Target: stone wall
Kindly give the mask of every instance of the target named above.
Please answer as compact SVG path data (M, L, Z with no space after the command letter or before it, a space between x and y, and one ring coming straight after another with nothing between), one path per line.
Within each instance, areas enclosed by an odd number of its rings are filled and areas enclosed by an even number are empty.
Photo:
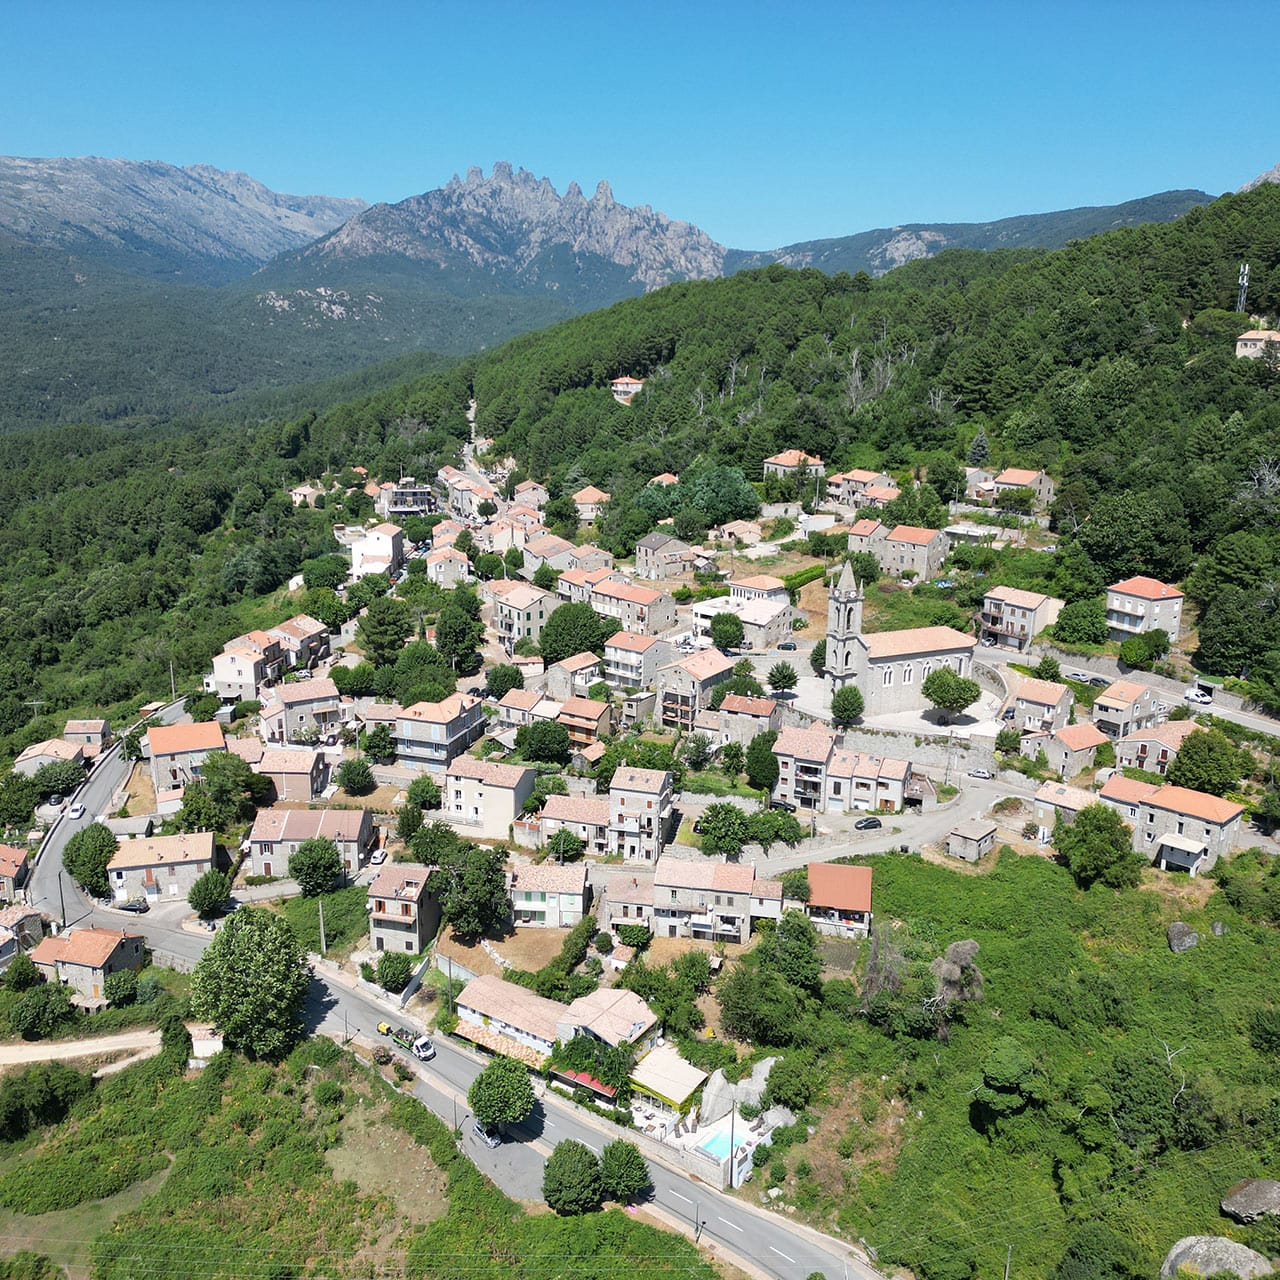
M994 742L976 741L960 737L953 738L927 736L898 731L856 728L847 730L838 739L846 749L879 756L906 759L921 770L946 771L949 757L952 775L974 768L985 768L995 772Z

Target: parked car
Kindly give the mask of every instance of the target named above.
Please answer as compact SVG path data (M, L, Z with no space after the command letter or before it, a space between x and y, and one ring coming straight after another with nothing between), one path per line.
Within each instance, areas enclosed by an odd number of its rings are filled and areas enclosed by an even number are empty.
M501 1145L502 1139L499 1134L484 1127L478 1119L473 1121L473 1132L488 1148L495 1149Z
M993 773L988 770L980 768L976 768L969 771L969 776L978 779L989 780L993 779Z
M1068 679L1074 680L1087 683L1091 680L1091 676L1088 672L1076 670L1068 673Z
M380 865L386 860L387 854L385 847L374 851L370 858L371 865Z
M77 820L84 817L86 812L84 804L77 802L70 807L69 812L69 817L74 820Z
M794 803L781 799L772 799L769 804L770 809L780 810L790 813L795 813L797 808Z
M779 643L778 648L781 651L794 651L798 648L796 642L792 641L784 641Z
M65 798L60 794L56 793L49 796L46 802L47 805L56 807L62 805Z
M1113 682L1106 677L1098 675L1094 675L1089 677L1088 683L1093 686L1101 688L1105 688Z
M1002 719L1008 721L1014 719L1016 712L1016 708L1010 707L1004 710L1002 714Z
M981 643L985 647L994 647L996 643L995 637L990 636L984 636Z
M857 820L854 824L854 829L861 831L877 829L882 828L882 820L874 816L870 816Z
M149 904L146 897L132 899L119 904L119 909L125 911L140 914L145 913L149 911Z
M1202 705L1211 704L1213 700L1211 695L1207 694L1201 688L1192 688L1187 690L1184 695L1184 699L1190 702Z

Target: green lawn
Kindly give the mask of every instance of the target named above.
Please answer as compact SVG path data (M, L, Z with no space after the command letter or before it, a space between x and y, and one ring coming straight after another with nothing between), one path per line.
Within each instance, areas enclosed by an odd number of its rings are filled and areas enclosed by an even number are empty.
M714 770L706 770L700 772L686 771L682 789L687 792L718 797L736 796L751 799L761 800L761 793L739 779L730 779L722 772Z
M325 939L329 954L347 955L368 931L366 906L367 892L363 886L352 886L314 898L298 898L283 900L279 907L302 945L308 952L319 953L321 949L320 918L322 903Z

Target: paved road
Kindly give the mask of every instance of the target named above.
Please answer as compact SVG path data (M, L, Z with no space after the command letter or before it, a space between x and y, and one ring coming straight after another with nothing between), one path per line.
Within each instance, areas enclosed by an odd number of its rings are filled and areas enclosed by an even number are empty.
M28 885L28 900L32 906L59 920L64 919L63 903L67 910L67 919L71 918L73 901L83 906L86 902L69 877L61 877L63 849L72 835L90 825L106 813L113 798L128 778L132 763L124 759L121 743L117 742L111 749L96 761L88 779L69 800L50 830ZM181 702L176 702L163 709L156 718L166 724L185 718L181 710ZM70 806L77 802L84 805L85 813L79 820L70 817Z

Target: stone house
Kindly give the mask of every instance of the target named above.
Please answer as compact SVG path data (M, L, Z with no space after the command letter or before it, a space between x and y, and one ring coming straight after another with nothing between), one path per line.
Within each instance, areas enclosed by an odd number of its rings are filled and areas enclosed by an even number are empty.
M825 466L821 457L809 454L799 449L789 449L765 459L763 463L763 476L773 475L794 478L802 469L812 476L825 476Z
M254 770L272 781L275 802L308 802L318 797L327 785L328 766L324 751L298 747L294 748L274 748L265 751Z
M1173 642L1181 635L1181 619L1184 596L1178 589L1148 577L1135 576L1108 587L1106 599L1106 617L1110 640L1122 641L1133 636L1159 630L1164 630Z
M1010 722L1022 732L1053 733L1066 726L1069 720L1074 700L1072 692L1065 684L1026 676L1021 682L1007 704L1005 715L1011 709L1015 712Z
M120 841L107 867L107 876L113 899L118 902L144 897L153 903L161 899L185 899L195 881L215 867L215 837L213 832L197 832Z
M572 747L586 746L611 732L613 724L613 709L611 703L594 699L575 696L564 700L557 721L567 729Z
M330 634L327 625L308 615L299 614L268 630L267 634L279 641L287 669L298 670L310 670L330 651Z
M880 561L879 547L888 536L889 531L888 526L878 519L871 517L863 517L848 527L848 537L847 550L851 553L868 553L876 556L878 565Z
M1068 779L1093 766L1097 748L1111 740L1095 725L1087 721L1072 725L1068 724L1051 733L1046 731L1029 733L1023 736L1019 749L1022 757L1033 760L1043 751L1049 766L1060 778Z
M620 925L639 925L652 929L654 906L654 872L636 869L615 873L606 881L604 906L600 914L602 926L615 935Z
M380 869L368 889L370 947L374 952L389 951L418 954L424 951L438 929L440 917L439 906L427 886L431 868L415 863L386 863Z
M604 643L604 679L615 691L627 688L644 689L650 688L656 683L658 669L671 661L672 649L670 644L655 637L623 631L616 633Z
M200 777L203 766L210 754L227 750L222 727L213 721L198 723L154 726L147 730L146 739L152 781L158 800L164 792L181 792L188 782Z
M445 546L433 550L425 557L426 575L430 582L445 589L451 589L470 581L472 577L470 562L464 554L451 546Z
M928 581L939 575L949 550L949 541L944 531L913 526L899 525L883 538L875 541L871 549L884 572L918 581Z
M734 742L746 747L760 733L776 731L780 728L781 707L775 699L763 697L729 694L722 700L719 710L719 746Z
M539 482L532 480L526 480L517 484L514 489L514 498L517 503L527 506L539 511L549 502L549 495L546 487Z
M367 809L291 809L265 808L258 811L249 836L249 855L253 875L287 877L290 859L304 841L315 839L328 839L336 845L347 875L355 875L364 864L376 840L371 814Z
M593 589L590 600L591 607L602 616L619 619L622 630L638 634L655 635L675 627L677 623L676 608L673 598L667 593L625 582L607 580L597 584Z
M585 866L544 863L508 868L508 883L514 921L517 927L567 928L579 923L586 911L588 896Z
M332 679L325 677L281 684L272 691L270 701L263 705L260 717L260 733L268 744L297 742L313 735L320 737L336 734L342 726L343 717L341 695Z
M602 661L595 653L586 652L573 655L546 669L544 689L548 695L563 702L571 698L585 696L592 686L603 679Z
M820 934L845 938L868 936L872 919L872 870L868 867L816 862L808 864L807 871L810 893L804 910Z
M627 581L616 570L606 567L600 567L592 569L572 568L563 570L556 582L556 595L559 601L573 603L590 603L591 595L597 585L606 581Z
M548 796L539 818L539 842L544 848L559 830L567 830L584 842L586 853L601 856L609 854L610 797L601 795L574 796L553 794Z
M895 812L905 808L914 773L909 761L838 749L831 735L821 727L802 728L787 726L780 731L772 749L779 766L779 777L773 792L775 799L795 806L797 810L819 812Z
M1116 764L1121 769L1132 767L1164 775L1187 737L1202 727L1193 719L1168 721L1129 733L1116 742Z
M212 658L212 672L204 676L202 686L205 692L216 694L222 702L230 704L245 700L258 700L264 690L280 678L288 662L288 657L279 637L261 630L254 630L227 642L222 651Z
M1114 682L1097 697L1092 710L1093 722L1111 739L1120 739L1138 730L1146 729L1160 722L1167 714L1156 690L1132 681L1120 680Z
M714 687L731 677L734 663L716 649L704 649L658 669L658 690L661 701L661 719L663 726L688 732L692 729L698 712L708 706Z
M665 847L674 807L673 775L666 771L620 765L613 775L609 793L609 822L608 845L610 854L621 854L627 861L653 863L657 861Z
M397 762L409 769L443 771L451 761L461 755L486 732L486 719L481 700L471 695L455 693L437 703L421 702L397 711L394 736Z
M665 857L659 860L654 869L652 929L658 937L691 937L706 941L744 943L749 939L752 919L781 920L781 887L778 881L757 880L753 866L700 861L694 862Z
M14 761L13 772L30 777L35 775L44 765L54 763L84 764L84 748L79 744L56 738L33 744L24 749Z
M10 903L18 901L20 892L25 884L29 873L28 850L24 846L0 845L0 900Z
M442 816L454 826L466 828L464 834L481 839L505 840L510 838L512 823L521 815L524 803L532 793L537 774L535 769L477 759L467 754L450 761L445 774Z
M1132 829L1132 846L1162 870L1184 870L1193 875L1211 870L1220 857L1225 857L1237 847L1242 832L1244 807L1238 803L1182 787L1137 782L1117 773L1104 785L1098 798L1117 810Z
M1003 493L1021 489L1029 489L1034 493L1037 507L1043 508L1051 502L1054 496L1055 488L1053 481L1042 471L1011 467L1002 471L993 478L993 484L997 498Z
M1056 621L1064 605L1063 601L1035 592L1000 586L986 592L978 619L982 641L1015 648L1020 651L1026 650L1036 635Z
M537 691L528 689L510 689L498 703L498 722L501 729L517 728L543 720L555 720L559 715L562 704Z
M587 485L571 496L575 506L579 522L583 524L593 523L599 516L604 506L609 500L611 495L593 485Z
M65 983L86 1000L99 1001L105 998L105 980L115 973L130 970L136 973L141 970L145 962L143 938L120 929L82 928L44 939L30 952L32 960L48 981Z
M670 534L660 530L654 530L638 541L635 548L635 572L638 577L654 580L663 580L679 576L689 568L695 555L693 547Z
M65 726L62 737L64 741L79 748L85 760L95 759L110 745L112 737L108 721L104 719L77 719L68 721Z

